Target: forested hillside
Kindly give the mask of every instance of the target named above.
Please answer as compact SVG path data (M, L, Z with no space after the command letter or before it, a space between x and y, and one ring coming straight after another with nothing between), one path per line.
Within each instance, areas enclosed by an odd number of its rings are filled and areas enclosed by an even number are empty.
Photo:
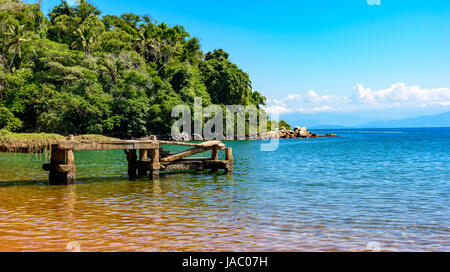
M44 132L64 134L101 134L125 138L168 133L173 120L170 116L172 107L178 104L189 104L192 108L194 97L202 97L204 106L211 104L227 104L258 105L265 104L265 97L252 89L249 76L229 60L226 52L220 49L206 53L202 52L198 39L192 36L181 26L169 26L150 17L126 13L120 16L102 14L95 6L83 0L76 6L71 6L64 0L47 15L42 12L39 4L26 4L21 1L0 0L0 128L18 132Z

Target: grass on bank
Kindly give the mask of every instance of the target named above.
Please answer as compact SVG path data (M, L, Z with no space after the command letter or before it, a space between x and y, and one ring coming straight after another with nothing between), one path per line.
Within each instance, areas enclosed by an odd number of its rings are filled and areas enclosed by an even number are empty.
M50 149L50 145L66 140L66 136L58 135L60 134L38 133L15 133L5 130L0 130L0 152L19 152L30 153L41 152L46 149ZM79 142L84 141L105 141L118 140L118 139L100 135L81 135L79 136L75 136L74 140Z

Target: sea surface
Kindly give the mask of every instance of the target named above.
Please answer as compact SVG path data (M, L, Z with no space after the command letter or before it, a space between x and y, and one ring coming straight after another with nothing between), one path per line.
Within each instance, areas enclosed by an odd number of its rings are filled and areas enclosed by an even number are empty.
M225 142L234 149L234 175L196 173L165 175L154 181L144 178L129 182L124 151L87 151L75 152L78 184L71 186L47 186L47 173L40 168L47 159L45 154L14 154L0 153L0 251L275 251L450 251L450 128L428 129L370 129L317 131L321 133L335 133L342 137L311 139L281 139L275 152L261 152L260 147L265 141Z

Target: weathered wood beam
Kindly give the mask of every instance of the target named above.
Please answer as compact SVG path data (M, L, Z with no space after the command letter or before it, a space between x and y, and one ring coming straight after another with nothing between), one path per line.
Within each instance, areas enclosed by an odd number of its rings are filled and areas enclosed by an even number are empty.
M196 143L181 142L171 141L165 141L161 140L160 142L159 140L160 145L173 145L190 146L196 146L196 147L200 144Z
M182 157L187 157L198 153L202 153L208 150L208 148L202 147L199 147L195 148L180 152L161 159L160 161L163 162L170 162L178 160L184 158Z
M210 147L217 146L219 150L224 150L226 146L220 141L210 141L202 143L192 143L184 142L166 141L159 141L160 145L179 145L184 146L203 147Z
M56 145L58 149L63 150L117 150L126 149L130 150L135 149L154 149L159 148L159 143L156 141L135 141L131 140L129 141L123 141L101 142L73 142L69 141L65 142L61 142Z
M214 147L218 149L223 150L226 148L225 144L224 144L220 141L214 140L216 141L210 141L204 142L199 144L200 147L206 147L204 148L210 147Z

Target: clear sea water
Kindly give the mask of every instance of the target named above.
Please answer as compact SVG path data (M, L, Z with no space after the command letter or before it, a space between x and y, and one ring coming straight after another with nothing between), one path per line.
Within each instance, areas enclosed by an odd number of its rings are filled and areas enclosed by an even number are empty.
M161 176L159 180L140 179L128 181L124 151L80 152L75 153L78 184L71 186L47 186L47 173L40 169L46 159L44 155L14 154L0 153L0 251L71 251L76 244L83 251L367 251L371 250L394 251L450 251L450 128L432 128L428 129L369 129L317 131L321 133L337 133L341 138L297 139L282 139L276 152L260 152L260 146L264 141L225 142L234 149L234 175L210 174L181 174Z

